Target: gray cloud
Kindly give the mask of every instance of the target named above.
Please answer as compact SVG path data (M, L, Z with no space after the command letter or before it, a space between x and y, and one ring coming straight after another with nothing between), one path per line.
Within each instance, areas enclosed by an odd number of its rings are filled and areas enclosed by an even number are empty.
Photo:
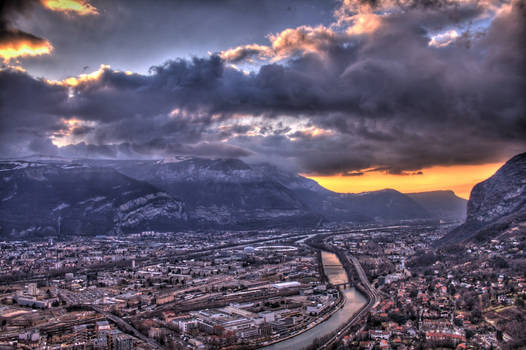
M30 153L40 152L38 145L47 145L40 150L49 151L54 148L49 139L50 135L55 132L59 132L65 128L60 119L64 104L67 99L67 90L58 86L51 86L40 80L35 79L22 72L10 70L0 70L0 153L8 155L17 155L21 152Z
M307 23L329 23L332 19L332 11L338 0L321 1L315 0L260 0L256 1L234 0L158 0L154 1L132 0L93 0L89 2L99 10L100 15L73 20L70 16L65 16L35 6L31 17L19 18L18 23L21 29L31 33L37 33L53 43L56 55L23 61L25 67L34 75L57 79L81 73L84 66L97 67L101 64L107 64L120 69L145 73L149 67L174 57L206 56L208 51L214 52L230 47L249 42L264 41L266 34Z

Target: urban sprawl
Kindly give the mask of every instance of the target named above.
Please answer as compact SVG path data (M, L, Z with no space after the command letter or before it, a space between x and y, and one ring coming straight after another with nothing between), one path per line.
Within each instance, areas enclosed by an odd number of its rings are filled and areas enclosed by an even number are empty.
M124 236L101 236L88 239L0 242L0 349L253 349L267 346L271 349L318 348L351 349L506 349L518 346L524 339L524 321L520 317L526 296L526 280L522 268L508 262L525 259L525 242L517 240L493 240L481 245L468 245L460 251L434 251L430 245L450 228L446 225L409 225L374 227L338 227L308 231L285 230L205 233L201 232L172 233L148 232ZM356 303L355 310L340 317L351 303ZM349 291L360 298L351 301Z

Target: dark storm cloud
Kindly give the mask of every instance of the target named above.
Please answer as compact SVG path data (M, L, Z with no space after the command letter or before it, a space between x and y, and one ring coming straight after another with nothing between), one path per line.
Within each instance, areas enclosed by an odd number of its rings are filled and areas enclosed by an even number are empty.
M214 142L203 142L191 145L187 144L173 143L172 139L155 139L145 143L123 143L111 145L100 145L88 144L84 142L66 146L57 151L56 146L52 154L59 154L66 157L83 158L115 158L150 159L153 157L176 155L186 155L202 157L229 158L236 158L245 157L252 154L245 150L231 145Z
M44 39L27 32L25 32L16 28L13 22L18 16L30 10L37 2L36 0L9 0L0 2L0 49L10 45L16 45L19 43L24 42L28 45L33 47L37 46L48 45L48 42ZM5 57L2 53L0 56L7 60L11 57Z
M32 78L25 73L12 70L0 70L0 153L10 155L16 155L20 152L42 153L56 152L56 147L51 144L49 137L52 133L59 132L65 128L60 120L63 106L67 99L67 90L59 86L51 86L43 81Z
M8 1L0 1L0 43L11 41L21 38L34 42L38 41L42 41L44 40L33 35L16 29L13 23L13 19L17 16L29 10L37 1L25 0L12 0Z
M42 44L46 42L45 40L29 33L14 29L7 28L5 29L0 29L0 44L18 41L26 41L34 45Z
M36 2L36 0L10 0L8 1L4 1L0 2L0 28L4 29L8 27L13 27L12 22L13 18L19 14L29 10Z
M379 168L389 173L418 175L420 168L436 165L474 164L500 160L526 148L524 50L524 2L515 1L512 11L501 11L484 34L467 33L445 47L429 46L430 37L440 31L448 30L450 25L468 22L482 13L483 9L472 4L417 7L384 16L377 30L358 35L330 35L330 29L323 28L324 36L312 35L306 44L300 36L291 36L279 46L293 45L289 59L264 65L254 73L247 74L233 68L216 54L207 58L177 59L152 67L150 75L127 74L106 68L94 78L79 80L78 85L71 87L49 84L20 73L5 71L0 74L0 86L14 86L8 97L2 88L2 131L10 138L6 143L2 137L2 153L29 151L51 135L72 134L81 143L54 150L63 154L114 157L155 157L182 154L222 157L246 157L257 160L270 158L283 164L293 163L303 172L357 176L366 169ZM71 129L62 120L79 120ZM324 39L323 45L315 45L311 40ZM301 51L308 44L311 51Z

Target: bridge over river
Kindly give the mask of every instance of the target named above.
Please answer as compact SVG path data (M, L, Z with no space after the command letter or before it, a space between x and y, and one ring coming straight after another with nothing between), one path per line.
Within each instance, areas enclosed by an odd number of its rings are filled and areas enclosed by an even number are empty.
M342 283L334 284L334 286L340 289L348 289L352 287L353 287L353 286L352 282L344 282L346 283Z

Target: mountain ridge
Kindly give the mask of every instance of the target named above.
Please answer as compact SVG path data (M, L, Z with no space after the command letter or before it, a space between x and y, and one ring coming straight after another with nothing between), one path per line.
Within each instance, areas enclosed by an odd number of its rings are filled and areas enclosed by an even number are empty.
M3 236L39 234L57 234L61 231L76 235L90 235L164 228L186 220L186 215L181 202L150 184L130 178L110 168L89 167L80 163L0 162L0 174L2 185L0 189L0 232Z
M434 214L435 217L445 219L458 220L465 221L467 210L467 200L457 196L454 191L448 190L439 190L435 191L418 192L408 193L403 193L414 200L429 212Z
M81 203L91 198L106 197L108 209L102 234L113 230L107 228L111 221L115 224L114 232L124 233L145 228L172 230L179 229L200 229L221 228L225 229L264 228L284 226L314 226L322 222L393 222L403 220L429 219L435 217L409 196L391 189L353 194L336 193L326 189L313 180L268 164L248 164L238 159L213 159L190 157L183 157L171 161L147 160L53 159L24 161L5 161L0 163L0 175L5 184L16 180L16 173L39 167L59 169L66 178L60 186L60 175L52 179L32 177L32 181L58 188L62 186L89 188L85 173L96 172L98 181L103 185L105 175L143 189L123 207L123 192L134 192L129 188L118 193L110 187L98 190L97 196L85 193L84 198L80 198L74 203ZM49 198L53 198L53 205L44 206L48 212L39 211L40 220L28 220L28 226L49 227L45 230L56 231L57 212L75 216L90 208L87 204L77 204L81 209L73 210L71 205L56 211L52 211L63 202L64 191L50 193L43 191ZM16 217L16 212L24 207L24 196L13 199L8 189L13 187L4 186L0 194L0 212L7 213L7 217ZM74 233L91 226L78 218L76 225L63 226L63 231L69 227ZM0 218L0 225L6 235L5 228L21 227ZM17 183L21 187L28 186L27 191L39 191L32 185ZM6 181L7 172L16 172L8 176L14 179ZM78 172L75 179L67 172ZM17 232L25 232L22 228Z

